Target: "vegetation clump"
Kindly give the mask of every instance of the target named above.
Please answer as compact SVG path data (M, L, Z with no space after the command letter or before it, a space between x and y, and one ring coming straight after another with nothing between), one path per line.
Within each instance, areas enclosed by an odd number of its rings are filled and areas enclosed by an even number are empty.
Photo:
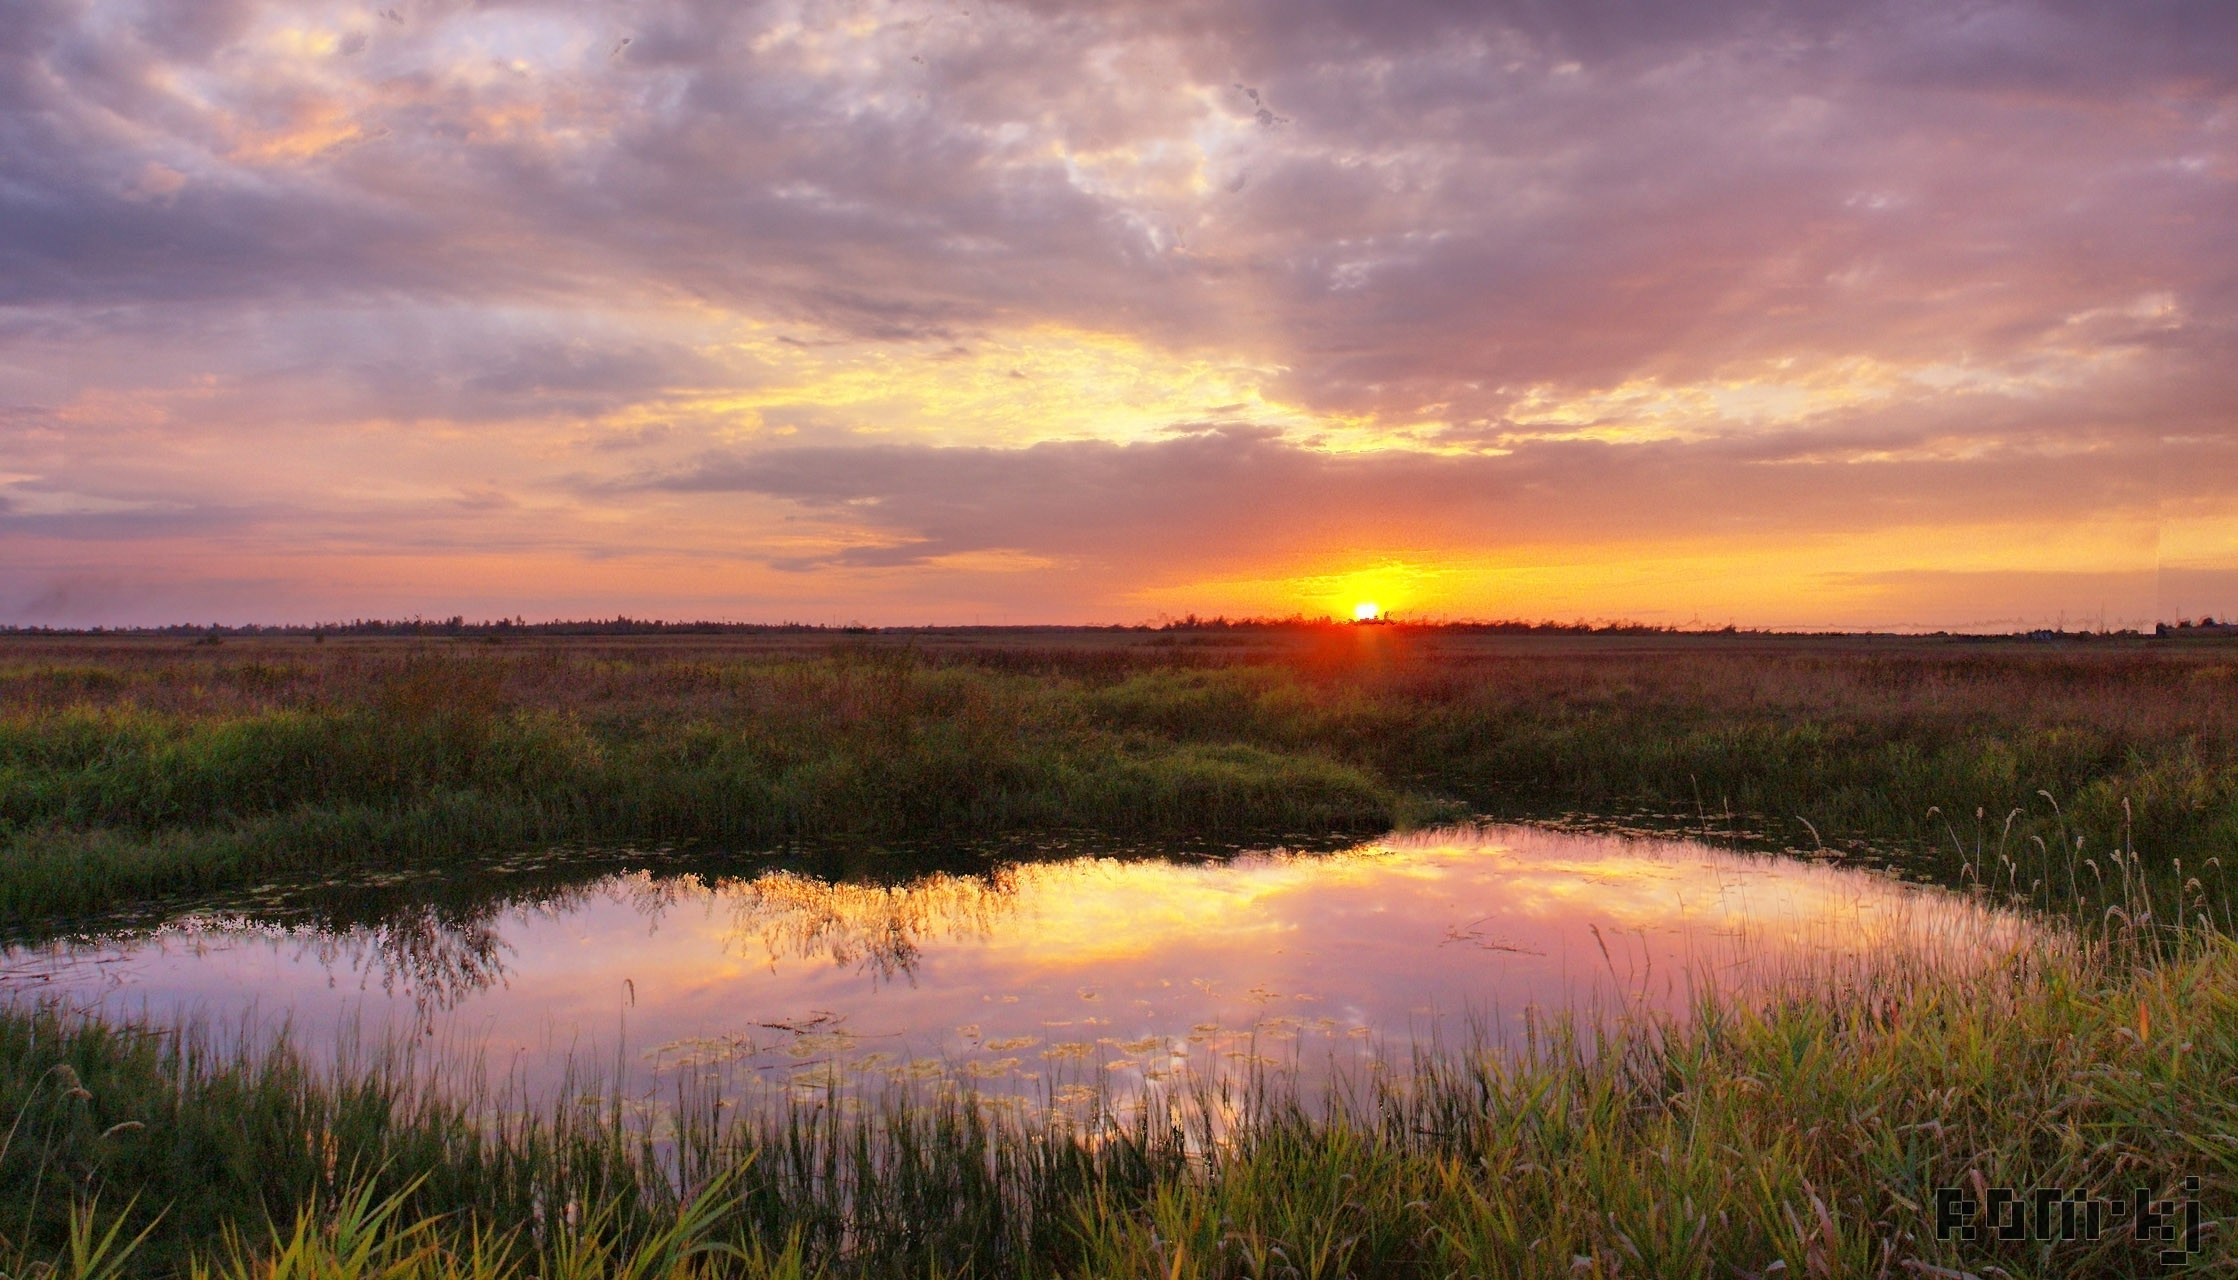
M1656 813L1708 833L1833 853L1878 848L1902 868L2060 922L2074 945L2015 953L1961 976L1914 968L1798 972L1773 996L1705 995L1683 1020L1545 1025L1524 1049L1424 1050L1313 1098L1273 1071L1232 1094L1207 1081L1150 1105L1022 1114L965 1091L804 1096L773 1112L692 1091L651 1112L594 1088L540 1109L427 1074L408 1054L318 1070L288 1046L113 1022L21 1002L0 1010L0 1277L279 1277L1566 1276L2129 1276L2231 1268L2238 1168L2238 945L2223 860L2238 848L2238 669L2214 643L2117 642L2060 652L1944 642L1785 644L1742 638L1444 636L1390 626L1196 645L1121 637L1092 644L744 643L736 639L236 641L220 648L12 637L0 652L0 921L19 938L158 897L346 868L461 867L494 850L682 843L720 851L845 833L880 838L1065 830L1246 840L1268 832L1373 831L1455 811ZM1938 1233L1937 1194L2003 1186L2198 1203L2199 1238L2141 1243L2121 1220L2087 1240Z
M1030 1116L963 1093L809 1097L777 1112L741 1110L699 1093L654 1119L594 1093L533 1114L434 1087L402 1064L312 1073L286 1048L231 1047L194 1032L104 1025L44 1009L1 1014L0 1274L89 1276L88 1242L131 1248L129 1273L255 1277L1198 1276L1202 1277L2159 1275L2163 1248L2116 1220L2096 1240L1943 1238L1936 1231L1936 1189L2056 1188L2202 1204L2194 1269L2227 1266L2238 1166L2227 1136L2238 1129L2238 947L2217 933L2007 957L1985 981L1894 969L1837 984L1800 972L1783 998L1747 1003L1706 998L1687 1021L1550 1027L1522 1051L1420 1052L1320 1098L1299 1097L1270 1072L1235 1094L1182 1094L1141 1107Z
M1068 647L978 643L934 650L868 640L806 649L703 642L250 641L215 653L174 644L14 639L0 653L0 917L19 932L160 895L234 888L310 870L434 863L567 842L754 848L820 836L963 837L1052 829L1238 840L1273 833L1376 831L1457 812L1656 811L1725 834L1739 815L1778 843L1898 846L1913 869L1951 882L1966 872L2063 897L2077 837L2102 876L2114 847L2153 849L2159 877L2238 847L2238 668L2220 648L1995 649L1941 642L1744 645L1707 636L1671 639L1447 637L1389 628L1308 631L1298 643L1213 649L1161 648L1127 635Z

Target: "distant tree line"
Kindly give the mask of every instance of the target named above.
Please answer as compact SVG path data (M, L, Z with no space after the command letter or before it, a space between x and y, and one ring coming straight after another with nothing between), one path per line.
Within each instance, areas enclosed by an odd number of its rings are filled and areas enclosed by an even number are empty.
M1285 617L1205 617L1192 613L1177 619L1162 617L1155 623L1098 625L872 626L859 623L676 621L629 617L531 622L519 617L469 622L460 614L445 618L365 619L304 624L191 624L78 628L0 624L0 635L167 637L213 644L229 637L453 637L468 638L711 635L924 633L928 632L1006 634L1093 631L1159 633L1264 633L1389 628L1463 634L1651 636L1656 635L1864 635L1872 632L1809 631L1648 623L1630 620L1458 620L1422 621L1384 616L1370 619L1342 620L1296 614ZM2154 636L2238 635L2238 622L2205 617L2155 625ZM2006 633L2034 640L2090 635L2139 635L2137 631L2071 632L2061 629ZM1932 636L1968 635L1937 630Z
M1575 621L1571 622L1507 620L1420 621L1384 615L1350 621L1297 614L1276 618L1252 617L1232 619L1222 615L1207 618L1191 613L1180 619L1165 621L1153 629L1162 632L1235 631L1344 630L1356 628L1393 627L1456 633L1573 634L1614 634L1619 635L1737 633L1737 627L1708 628L1650 624L1633 621Z
M469 622L460 614L441 619L367 619L307 624L172 624L163 626L64 628L41 626L0 626L0 634L89 636L94 635L173 637L187 639L235 637L392 637L437 636L467 637L508 636L610 636L672 634L750 634L804 632L860 633L878 630L858 624L832 625L794 622L754 623L636 619L622 614L610 619L527 621L519 617Z
M2238 634L2238 622L2226 619L2219 621L2213 616L2206 616L2195 620L2180 620L2173 624L2160 623L2155 626L2155 635L2168 636L2191 634Z

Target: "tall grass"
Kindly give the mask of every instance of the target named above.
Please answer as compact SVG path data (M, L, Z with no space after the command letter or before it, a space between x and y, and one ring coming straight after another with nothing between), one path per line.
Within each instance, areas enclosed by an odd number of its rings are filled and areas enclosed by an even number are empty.
M491 1093L436 1085L401 1057L314 1075L291 1052L170 1029L103 1025L46 1008L0 1014L0 1273L90 1275L128 1244L131 1273L230 1276L1568 1276L2160 1275L2159 1242L2138 1243L2118 1220L2097 1241L1942 1240L1933 1229L1936 1188L2078 1188L2101 1197L2197 1198L2207 1221L2192 1270L2219 1274L2237 1261L2238 946L2215 930L2141 931L2115 922L2070 947L2021 951L1959 974L1918 966L1791 970L1784 990L1702 996L1686 1021L1544 1022L1521 1049L1423 1048L1308 1097L1282 1071L1055 1119L953 1093L832 1095L758 1111L688 1090L655 1115L593 1090L531 1115Z
M1912 865L1950 883L2002 874L2001 853L2040 898L2070 894L2062 870L2077 837L2103 873L2125 845L2158 851L2141 873L2219 893L2210 862L2238 845L2238 665L2214 647L2062 653L1924 646L1469 651L1389 630L1348 651L1323 636L1297 651L854 647L782 655L662 642L486 646L443 642L195 648L16 641L0 652L0 916L22 929L163 894L223 888L347 863L444 862L485 850L579 841L757 846L808 835L960 836L1061 827L1143 836L1371 831L1468 806L1512 816L1553 808L1651 808L1721 832L1732 812L1789 844L1904 846Z
M770 656L682 646L59 650L0 658L0 913L19 930L169 892L574 839L751 844L799 834L981 832L1065 825L1144 833L1380 828L1455 796L1487 808L1556 804L1796 821L1786 837L1900 841L1915 869L2066 922L2082 943L1966 974L1799 975L1784 999L1705 996L1686 1022L1551 1026L1523 1052L1424 1051L1322 1098L1265 1075L1242 1093L1065 1126L942 1094L750 1111L705 1093L677 1098L659 1122L599 1091L542 1112L427 1077L406 1057L317 1073L291 1052L178 1029L108 1025L47 1008L0 1011L0 1274L282 1276L1744 1276L2164 1274L2119 1223L2095 1244L1937 1240L1935 1187L2062 1187L2172 1197L2194 1176L2211 1220L2197 1271L2230 1270L2238 1170L2238 962L2223 866L2238 840L2238 701L2218 650L2028 655L1926 649L1435 655L1385 637L1374 654L1002 649L942 654L862 649Z
M22 706L0 720L0 916L25 921L91 912L147 896L215 888L354 862L441 861L488 850L567 841L699 842L752 847L800 835L978 833L1059 826L1156 835L1385 829L1411 811L1406 797L1326 750L1277 750L1244 741L1181 741L1087 724L1062 684L1038 677L825 660L676 671L667 701L534 705L535 690L507 690L505 659L415 654L291 705L163 710L129 701Z

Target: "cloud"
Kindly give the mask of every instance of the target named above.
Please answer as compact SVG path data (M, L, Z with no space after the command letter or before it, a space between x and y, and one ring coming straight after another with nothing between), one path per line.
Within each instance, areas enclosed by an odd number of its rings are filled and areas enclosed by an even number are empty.
M2110 8L2074 0L1452 3L1447 0L1127 0L1115 4L659 0L615 9L562 4L345 6L316 0L30 0L0 29L0 406L0 468L86 499L74 513L20 501L0 517L67 543L134 527L113 509L232 512L236 550L285 542L280 510L353 546L425 553L448 538L499 539L529 555L676 553L895 577L999 553L1140 573L1198 572L1376 547L1489 557L1524 543L1841 538L1901 527L1959 530L2033 511L2141 521L2156 502L2214 528L2238 482L2224 444L2238 391L2238 258L2226 229L2238 172L2238 10L2174 0Z
M746 493L780 498L868 531L865 541L789 567L920 565L963 552L1016 551L1122 575L1174 563L1209 574L1273 562L1410 554L1490 553L1724 538L1748 540L2006 522L2046 507L2074 521L2154 521L2161 498L2156 459L1991 451L1963 461L1895 456L1851 463L1784 466L1780 451L1754 441L1714 449L1675 444L1624 446L1588 441L1536 443L1497 456L1397 450L1334 454L1303 447L1267 429L1230 426L1149 442L1052 442L1016 449L900 445L834 446L708 454L679 469L634 477L624 486L680 494Z
M330 16L309 59L270 53L289 10L221 6L133 43L54 18L21 59L42 110L12 113L12 270L18 301L405 291L431 297L675 290L872 339L919 339L1032 319L1266 348L1297 359L1294 389L1323 403L1385 405L1377 388L1475 381L1607 381L1652 365L1669 374L1769 345L1879 346L1917 341L1883 299L1929 300L1936 342L1993 343L2013 307L2064 308L2200 247L2212 228L2165 216L2219 207L2223 187L2156 164L2213 117L2214 63L2161 38L2109 42L2101 21L2022 5L1952 20L1896 7L1710 6L1681 19L1625 6L1540 7L1116 5L1093 14L996 5L969 19L944 6L900 7L865 25L847 8L647 6L619 56L607 21L533 4L481 17L430 10L404 26ZM355 139L281 169L237 160L246 135L311 148L330 109ZM115 176L159 165L189 182L162 211L121 196ZM173 73L229 68L207 105L162 87ZM2089 236L2098 269L2027 252ZM1982 112L1997 148L1937 146ZM1293 123L1264 131L1238 75ZM2017 301L1984 309L1965 286L1994 281ZM362 56L336 53L343 35L368 36Z

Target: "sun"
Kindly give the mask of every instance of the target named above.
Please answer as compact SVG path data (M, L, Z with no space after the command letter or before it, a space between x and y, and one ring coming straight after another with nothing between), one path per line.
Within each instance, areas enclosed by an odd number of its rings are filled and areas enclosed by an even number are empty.
M1425 604L1437 601L1428 590L1445 571L1437 566L1398 561L1385 561L1332 572L1288 579L1286 595L1307 607L1304 612L1316 617L1351 623L1389 623L1397 616L1420 622Z

